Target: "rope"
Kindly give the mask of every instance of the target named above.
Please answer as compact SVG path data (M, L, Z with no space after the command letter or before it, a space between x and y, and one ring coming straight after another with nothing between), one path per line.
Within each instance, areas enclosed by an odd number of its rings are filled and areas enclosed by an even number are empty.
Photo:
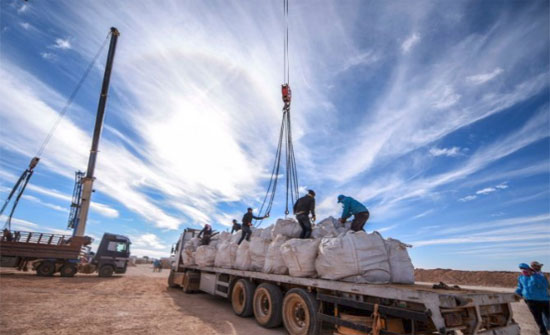
M42 143L35 157L40 157L43 153L47 145L51 139L55 131L59 125L72 103L77 94L81 88L85 80L88 76L100 55L102 51L106 45L111 32L109 32L105 40L102 44L85 71L83 75L77 84L75 88L67 100L65 105L61 111L56 121L48 133L46 137Z

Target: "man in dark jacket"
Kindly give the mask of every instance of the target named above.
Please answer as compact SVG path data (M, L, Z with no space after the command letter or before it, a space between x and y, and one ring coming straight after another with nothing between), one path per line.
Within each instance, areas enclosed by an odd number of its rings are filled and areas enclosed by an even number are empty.
M212 230L211 226L209 224L205 224L204 228L199 232L198 237L199 238L201 238L202 235L201 244L202 245L208 245L212 236L213 231Z
M233 224L231 232L232 235L233 233L234 232L239 232L237 231L241 230L241 224L238 223L237 220L234 219L232 222Z
M248 242L252 233L251 228L253 219L257 220L261 220L266 218L270 216L268 215L267 215L263 217L257 217L252 214L253 210L252 208L248 208L242 219L242 235L238 243L240 245L242 241L246 238Z
M316 218L315 213L315 192L310 189L306 195L298 199L294 205L293 210L297 220L301 226L302 230L300 237L302 239L311 237L312 229L309 214L311 213L313 222Z

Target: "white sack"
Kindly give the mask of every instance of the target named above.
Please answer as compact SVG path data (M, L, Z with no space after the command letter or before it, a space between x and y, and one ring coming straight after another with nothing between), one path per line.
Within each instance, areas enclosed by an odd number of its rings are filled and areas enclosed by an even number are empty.
M188 250L184 250L182 253L182 260L184 265L190 265L188 266L194 265L196 264L194 258L194 254L195 252Z
M251 271L262 271L264 266L265 259L269 245L271 241L270 239L264 239L258 236L253 238L252 236L249 249L251 261Z
M390 270L388 256L383 239L379 233L375 232L368 234L363 231L357 232L349 232L344 235L333 238L323 238L319 247L319 254L315 262L315 267L320 277L326 279L347 281L361 283L388 283L390 280Z
M232 236L231 233L225 231L223 232L222 232L217 235L218 239L221 242L225 242L230 240Z
M295 219L278 219L271 232L271 235L273 239L279 234L291 238L295 238L300 236L302 229L299 224Z
M185 243L182 252L182 258L183 264L188 265L195 265L194 255L193 254L196 250L200 243L200 239L196 237L195 237Z
M313 227L311 236L314 238L333 237L337 236L339 234L338 233L335 227L335 222L333 221L338 221L332 217L329 217L321 221Z
M197 250L195 253L195 261L198 266L205 267L209 267L214 266L214 263L216 255L216 248L212 246L208 245L209 246L205 245L197 248Z
M261 233L260 237L267 240L271 240L272 238L272 234L271 234L274 227L275 226L271 225L263 229L262 233Z
M284 275L288 273L288 268L285 263L280 249L281 245L285 243L289 239L282 235L278 235L269 245L266 255L265 260L263 271L266 273L279 274Z
M236 269L245 270L249 270L251 266L251 261L249 249L251 243L246 240L243 240L243 241L238 247L235 261L234 266Z
M407 249L410 245L405 244L398 240L390 238L385 240L385 244L388 255L391 272L391 283L414 284L414 267L408 253Z
M242 235L242 230L240 230L232 234L230 241L232 243L237 244L240 239Z
M233 268L235 262L238 245L228 242L230 241L226 241L219 244L216 255L214 263L216 267L226 268L230 269Z
M289 270L289 275L296 277L310 277L316 275L315 262L318 247L321 240L317 239L292 239L282 244L280 249L284 261Z

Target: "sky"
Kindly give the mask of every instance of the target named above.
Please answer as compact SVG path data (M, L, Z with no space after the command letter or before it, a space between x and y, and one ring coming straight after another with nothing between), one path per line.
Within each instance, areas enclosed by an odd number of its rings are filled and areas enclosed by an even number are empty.
M345 194L364 202L372 214L365 228L413 245L409 252L415 267L475 270L515 270L518 263L536 260L550 265L550 35L548 1L289 1L289 35L290 82L293 92L291 116L300 190L315 189L318 219L341 214L336 195ZM240 220L247 207L259 208L269 182L282 115L283 47L285 23L282 1L32 1L4 0L0 2L0 193L2 201L37 151L90 62L105 41L112 25L120 30L96 169L95 191L86 232L98 242L105 231L130 236L134 255L167 256L184 227L199 228L208 222L218 230L229 230L233 218ZM65 233L74 183L74 172L86 168L107 50L105 47L49 143L14 216L13 229ZM279 189L270 218L261 224L265 227L284 215L284 194Z

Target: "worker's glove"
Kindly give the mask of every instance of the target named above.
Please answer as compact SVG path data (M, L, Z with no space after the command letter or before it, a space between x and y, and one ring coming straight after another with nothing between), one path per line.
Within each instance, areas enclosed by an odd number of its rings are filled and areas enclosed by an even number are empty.
M316 221L316 217L314 216L312 216L312 221Z
M340 222L343 224L345 224L346 220L347 219L341 218L340 217Z
M266 214L264 217L264 219L269 217L269 214Z

